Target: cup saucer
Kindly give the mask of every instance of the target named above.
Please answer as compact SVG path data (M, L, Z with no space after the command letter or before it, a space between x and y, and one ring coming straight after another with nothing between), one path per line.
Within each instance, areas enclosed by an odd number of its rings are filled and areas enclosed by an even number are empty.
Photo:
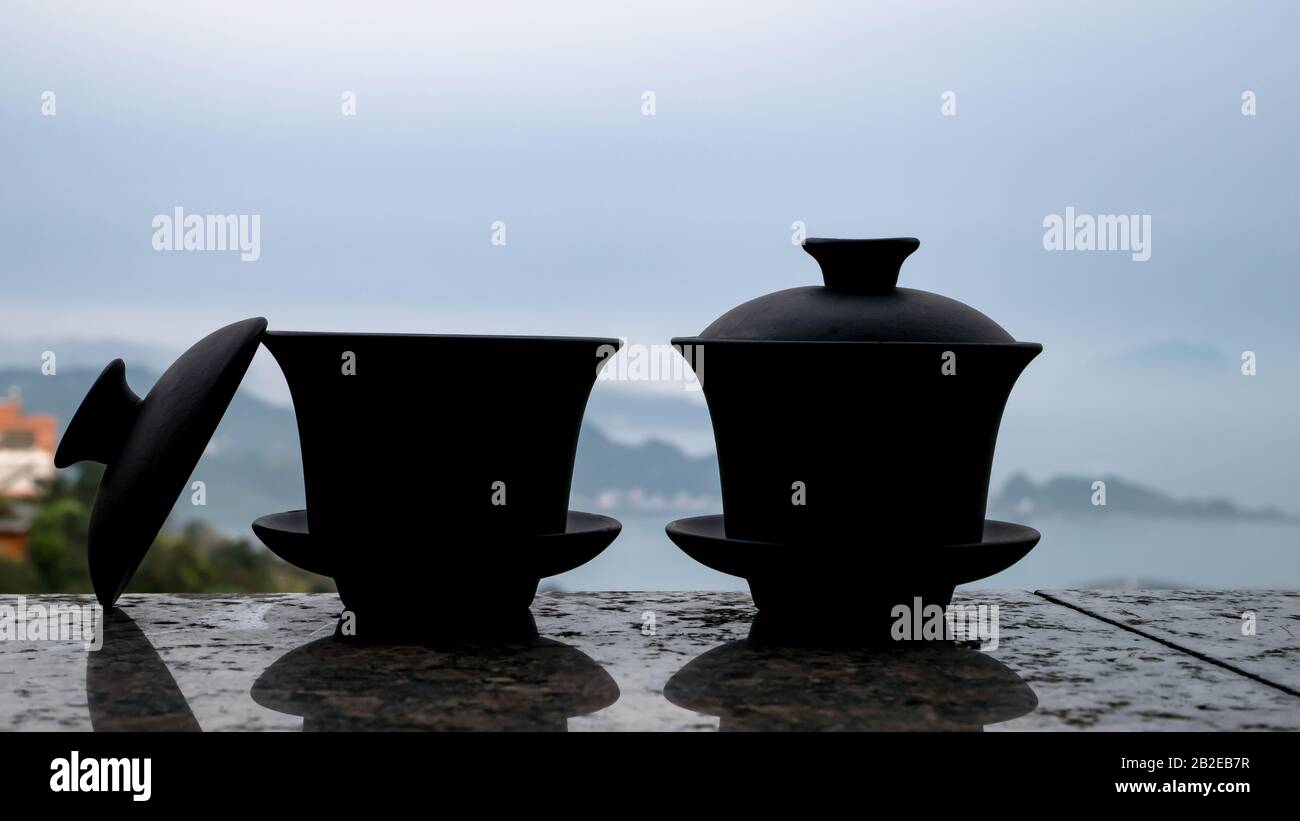
M484 536L483 566L495 568L495 572L517 577L530 577L535 581L571 570L593 559L615 540L622 525L612 517L576 511L568 511L565 532L512 537ZM260 517L252 523L253 532L273 553L296 567L322 575L336 577L356 569L348 564L364 562L364 557L346 558L323 550L319 544L314 545L308 527L307 510L293 510Z
M925 578L944 585L964 584L996 574L1018 562L1039 542L1040 532L1028 526L986 519L980 543L940 545L872 545L867 537L833 544L786 544L726 538L722 514L681 519L666 525L667 535L683 552L712 569L751 580L822 576L832 580L847 572L865 573Z

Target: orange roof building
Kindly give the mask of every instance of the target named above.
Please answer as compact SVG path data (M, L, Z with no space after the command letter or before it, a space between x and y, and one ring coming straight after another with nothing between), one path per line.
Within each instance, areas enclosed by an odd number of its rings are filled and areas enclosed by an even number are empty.
M57 437L57 424L54 416L47 414L26 415L22 412L21 401L16 389L11 389L7 399L0 400L0 498L32 498L40 492L40 486L55 476L54 460Z

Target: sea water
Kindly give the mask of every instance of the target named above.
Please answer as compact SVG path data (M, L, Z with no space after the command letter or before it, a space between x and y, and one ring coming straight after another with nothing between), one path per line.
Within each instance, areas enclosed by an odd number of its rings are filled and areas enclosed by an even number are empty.
M1300 588L1300 525L1279 522L1145 517L1103 512L1096 516L1065 516L1029 522L1043 533L1042 541L1025 559L1001 573L967 586L1030 590L1090 587L1172 587L1193 589ZM748 590L745 581L707 569L684 554L669 541L663 529L669 517L638 514L619 516L624 528L617 541L600 556L583 567L543 582L543 589L580 590Z

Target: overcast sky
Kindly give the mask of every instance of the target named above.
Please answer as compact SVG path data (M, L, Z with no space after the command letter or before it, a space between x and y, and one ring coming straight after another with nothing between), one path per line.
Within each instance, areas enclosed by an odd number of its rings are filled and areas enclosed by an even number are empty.
M653 343L696 332L730 306L770 290L820 281L815 264L789 241L795 220L820 236L919 236L923 246L905 266L901 284L942 292L985 310L1019 339L1043 342L1048 352L1029 369L1011 409L1074 412L1112 388L1096 365L1170 340L1235 361L1244 349L1258 352L1263 377L1296 372L1299 300L1295 202L1300 127L1300 13L1294 3L749 3L160 3L68 4L9 2L0 31L0 267L5 288L0 338L114 337L181 348L210 330L246 315L266 315L275 329L602 334ZM1138 263L1122 252L1046 252L1042 220L1071 206L1083 213L1151 215L1151 260ZM242 263L237 253L154 251L152 219L179 206L189 213L260 215L261 259ZM1200 431L1240 424L1291 389L1259 394L1215 410ZM1159 417L1160 394L1132 400ZM55 92L56 116L42 116L43 92ZM1257 116L1242 116L1244 91L1255 93ZM493 222L506 223L506 245L491 244ZM341 114L343 92L355 93L356 116ZM957 116L943 116L943 94L954 92ZM655 116L643 115L644 92L654 92Z

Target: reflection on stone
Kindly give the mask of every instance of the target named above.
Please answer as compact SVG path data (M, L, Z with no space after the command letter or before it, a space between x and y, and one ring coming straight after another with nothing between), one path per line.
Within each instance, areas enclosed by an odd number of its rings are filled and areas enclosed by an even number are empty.
M541 637L509 643L428 646L366 644L324 638L297 648L280 658L259 677L252 689L252 698L260 705L283 713L304 716L304 731L409 730L567 730L567 717L591 713L613 704L620 694L616 683L602 667L578 649Z
M87 697L92 725L94 731L199 731L200 727L174 678L148 639L132 619L118 608L103 613L104 640L102 649L88 653L86 680Z
M378 606L364 607L360 610L347 610L339 617L334 634L336 639L357 644L405 644L425 646L438 645L443 646L508 644L536 638L538 634L535 618L528 608L497 608L477 609L456 599L439 601L435 607L420 597L412 596L409 602L380 602ZM364 595L356 594L365 603Z
M981 651L948 642L916 642L888 648L857 649L805 647L760 641L751 638L722 645L695 658L672 677L664 689L665 698L679 707L719 717L719 730L747 730L980 731L985 726L1024 715L1038 706L1034 691L1010 669Z

